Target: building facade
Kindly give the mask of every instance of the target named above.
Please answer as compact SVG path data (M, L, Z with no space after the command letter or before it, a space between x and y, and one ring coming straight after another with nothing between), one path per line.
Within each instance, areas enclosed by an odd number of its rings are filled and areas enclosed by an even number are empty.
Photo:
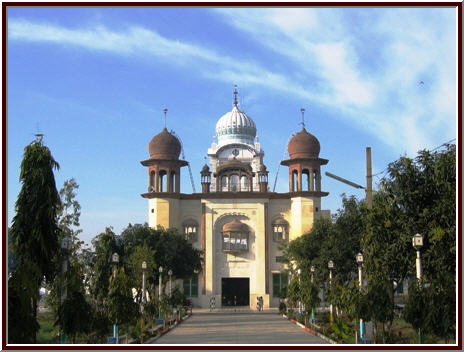
M208 151L209 165L204 165L201 171L201 193L185 194L180 191L181 168L188 165L187 161L180 160L181 144L178 138L165 128L150 141L149 148L150 158L141 162L148 170L148 192L141 195L148 200L148 221L150 227L177 228L193 245L205 252L203 269L192 278L183 282L184 292L196 307L209 307L213 298L216 307L235 305L255 307L257 297L263 297L264 307L278 307L280 292L287 284L286 268L282 262L282 254L279 246L282 241L290 241L311 230L315 219L330 216L330 212L321 210L321 198L329 194L321 190L321 165L327 164L328 160L319 158L320 142L304 128L293 136L288 144L289 160L283 160L280 164L288 167L289 191L285 193L270 192L268 185L268 172L264 162L264 152L257 140L255 123L245 112L240 110L235 89L232 110L221 117L216 124L216 137Z

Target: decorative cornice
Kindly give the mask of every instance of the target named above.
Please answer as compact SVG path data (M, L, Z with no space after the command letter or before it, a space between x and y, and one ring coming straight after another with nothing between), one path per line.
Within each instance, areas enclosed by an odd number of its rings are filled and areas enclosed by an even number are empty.
M200 193L189 194L179 193L155 192L143 193L141 196L148 199L157 198L180 199L184 200L219 199L289 199L297 197L324 197L329 195L329 192L316 192L303 191L301 192L278 193L270 192L222 192Z

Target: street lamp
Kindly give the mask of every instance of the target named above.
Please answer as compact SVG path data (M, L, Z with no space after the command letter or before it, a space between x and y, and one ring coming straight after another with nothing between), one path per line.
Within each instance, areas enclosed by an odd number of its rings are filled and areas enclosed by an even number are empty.
M332 281L332 273L334 266L334 264L332 260L331 259L328 263L329 275L329 286L331 289ZM330 321L332 324L333 320L333 305L331 301L330 306Z
M363 257L362 253L358 253L356 256L356 261L358 265L358 275L359 285L359 289L360 293L362 291L363 279L362 273ZM362 319L361 318L359 319L360 325L360 338L362 341L364 334L364 324Z
M169 297L171 297L172 293L172 281L171 283L172 275L173 273L171 269L168 271L169 279Z
M419 287L421 286L422 272L421 259L420 255L420 251L423 246L423 236L418 233L413 236L412 241L413 246L416 251L416 276L418 283ZM420 327L418 330L418 334L419 344L423 343L423 338Z
M114 252L112 256L113 270L113 276L115 279L117 272L117 268L119 261L119 257L118 253Z
M159 268L159 304L160 302L159 309L159 317L161 320L161 304L162 286L162 275L163 269L161 265Z
M117 268L119 261L119 256L116 252L112 254L113 272L113 277L115 280L117 273ZM113 324L113 336L116 340L115 342L117 345L118 341L118 329L117 324Z
M311 283L313 286L314 280L315 267L313 264L310 268L311 274ZM316 322L315 321L315 316L314 307L312 308L311 317L312 323Z
M61 303L63 306L65 299L66 301L67 293L66 281L65 277L68 267L68 259L69 251L71 244L71 237L67 235L63 237L60 244L64 254L62 265L62 278L63 276L62 284L61 299ZM67 342L67 336L62 330L61 333L60 344L66 344Z
M145 281L146 277L145 275L147 267L147 265L146 261L143 261L141 265L142 269L142 314L144 310L144 306L146 303L146 288Z
M418 282L419 280L419 284L421 283L422 271L421 262L420 251L423 246L423 237L421 234L417 234L413 236L412 240L413 246L416 251L417 254L416 259L416 275Z
M300 315L302 314L302 310L301 295L301 271L300 267L297 271L298 275L299 291L298 309Z

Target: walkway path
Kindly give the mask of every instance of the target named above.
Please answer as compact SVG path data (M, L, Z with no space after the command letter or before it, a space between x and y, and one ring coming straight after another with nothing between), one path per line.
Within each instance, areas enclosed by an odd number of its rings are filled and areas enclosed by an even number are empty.
M194 310L192 316L176 328L154 342L156 344L273 344L323 344L328 342L305 331L301 328L283 318L274 311L255 312L242 310L226 312L218 311L211 313L204 310L198 311Z

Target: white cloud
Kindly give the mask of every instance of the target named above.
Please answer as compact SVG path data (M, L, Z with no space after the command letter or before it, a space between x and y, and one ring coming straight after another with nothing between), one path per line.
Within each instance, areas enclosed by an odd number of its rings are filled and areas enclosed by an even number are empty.
M294 9L290 12L264 9L218 9L214 11L224 17L228 23L249 34L262 45L294 61L294 70L314 75L318 82L318 95L307 89L308 95L332 109L340 111L339 117L353 122L361 128L368 131L399 152L407 151L411 153L423 148L429 148L455 135L456 78L455 45L455 14L452 9L366 9L362 10L350 9Z

